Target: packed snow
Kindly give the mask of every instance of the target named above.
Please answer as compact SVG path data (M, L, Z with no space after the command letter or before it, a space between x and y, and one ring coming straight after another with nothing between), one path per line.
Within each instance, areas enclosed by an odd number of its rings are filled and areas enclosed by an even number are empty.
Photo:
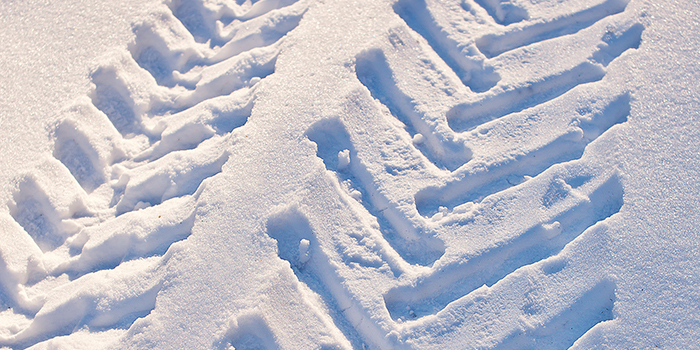
M663 0L192 0L44 1L0 1L0 153L0 349L687 349L700 348L700 238L700 127L700 87L700 4Z

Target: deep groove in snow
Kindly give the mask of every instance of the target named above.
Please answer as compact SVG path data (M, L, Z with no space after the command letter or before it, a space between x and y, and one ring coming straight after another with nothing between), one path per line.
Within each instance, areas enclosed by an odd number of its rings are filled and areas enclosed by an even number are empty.
M536 23L512 29L501 34L495 34L487 35L476 40L476 44L480 51L485 54L489 59L508 51L542 41L565 35L573 34L609 16L622 12L626 7L629 0L606 0L606 1L578 12L560 17L550 21Z
M476 92L483 92L487 91L496 85L501 78L494 70L493 67L485 63L483 58L473 55L469 48L461 45L449 36L431 16L425 0L400 0L393 6L396 13L415 31L424 37L433 49L466 85Z
M574 121L577 127L541 148L526 152L496 165L476 170L460 179L450 182L439 188L427 188L417 192L415 201L418 210L422 215L431 216L437 213L441 206L450 209L468 202L475 203L492 194L502 191L519 184L519 180L513 180L513 178L535 177L553 165L577 159L583 155L586 145L593 141L612 126L625 122L630 112L630 98L629 94L623 94L610 102L601 110L591 112Z

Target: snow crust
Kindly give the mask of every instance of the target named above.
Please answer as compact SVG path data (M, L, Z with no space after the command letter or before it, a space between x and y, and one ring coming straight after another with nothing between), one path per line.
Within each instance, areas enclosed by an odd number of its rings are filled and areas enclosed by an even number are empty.
M366 2L350 0L177 0L86 2L70 0L59 3L36 1L0 3L0 97L0 349L427 349L696 348L699 331L698 250L700 155L698 80L700 14L693 4L637 0L388 0Z

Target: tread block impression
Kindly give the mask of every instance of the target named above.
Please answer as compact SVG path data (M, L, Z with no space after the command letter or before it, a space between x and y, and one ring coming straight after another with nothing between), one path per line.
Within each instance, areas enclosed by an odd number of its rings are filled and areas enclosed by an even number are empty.
M441 18L435 16L428 5L436 6L432 0L400 0L395 3L394 10L406 23L409 27L422 36L443 61L449 66L465 85L475 92L486 92L499 82L500 78L494 67L485 62L485 58L477 53L469 45L461 43L451 35L449 30L444 30ZM464 10L460 6L458 10Z
M626 28L612 29L604 35L598 43L597 50L590 53L589 60L581 62L575 66L559 70L555 70L548 74L534 78L530 81L520 82L511 87L485 95L473 102L460 104L452 108L446 115L450 126L454 130L459 132L473 129L479 125L494 119L500 118L511 113L516 113L550 101L566 93L580 85L600 81L606 74L605 67L616 58L629 49L635 49L639 47L643 26L639 24L634 24Z
M598 222L602 221L618 212L622 205L622 186L616 176L613 176L581 201L562 212L555 214L549 222L543 222L529 228L506 242L500 242L498 246L488 249L477 256L466 261L461 261L453 266L443 266L440 271L429 277L413 282L409 287L399 287L391 290L384 296L389 311L394 319L411 319L433 314L441 310L453 301L476 290L484 285L491 286L520 267L538 262L559 253L566 245ZM542 199L543 204L548 207L553 207L555 203L583 195L567 183L563 180L553 182Z
M511 29L507 28L502 33L486 35L476 40L476 46L489 59L508 51L542 41L566 35L573 34L605 18L623 12L630 0L606 0L595 5L543 21L533 21Z
M523 349L527 348L538 349L564 349L570 347L590 329L602 322L613 320L613 310L616 299L615 292L616 288L614 283L610 281L602 281L597 285L589 290L565 310L551 319L547 320L540 328L526 330L511 335L494 348L500 350Z
M62 244L65 239L65 235L60 229L60 219L59 214L55 212L47 196L38 186L32 178L27 178L19 184L18 189L9 205L11 215L24 229L34 240L43 251L51 250Z
M460 205L469 202L476 203L488 196L519 184L522 178L536 176L552 166L556 164L578 159L583 155L586 145L593 141L612 126L625 122L630 112L630 94L622 94L605 105L593 109L576 111L572 123L576 129L553 140L548 144L529 152L525 152L495 166L478 170L465 176L461 179L450 182L439 188L427 188L418 192L416 196L416 205L418 210L422 215L430 217L439 212L441 208L445 208L449 211ZM596 106L593 102L588 106Z
M464 144L455 139L454 135L441 133L438 126L425 120L427 116L420 112L420 107L409 97L401 91L393 75L392 69L389 65L383 52L375 49L361 53L356 59L356 71L358 79L367 87L373 97L387 107L391 114L404 124L416 147L429 159L439 167L454 171L468 161L471 157L471 152ZM394 40L400 40L398 36L393 36Z
M268 221L266 227L268 236L276 241L279 258L288 262L298 280L304 284L321 298L329 311L329 315L335 324L348 339L357 341L360 337L345 313L352 306L353 301L345 299L342 289L334 283L334 274L333 267L329 264L330 260L320 247L318 239L307 218L295 208L289 208L272 216Z
M96 150L92 148L88 139L85 135L76 130L76 126L72 123L63 122L56 130L56 141L54 151L54 156L66 166L77 181L87 192L91 192L106 181L104 173L100 169L99 156Z
M416 235L411 228L406 228L410 224L404 223L395 224L398 220L404 222L399 218L389 217L387 201L368 179L372 177L360 161L347 131L339 119L324 119L315 124L305 133L309 139L317 145L317 156L322 159L327 170L336 176L341 188L345 189L350 197L357 201L372 215L376 217L380 230L387 241L404 259L410 263L422 265L429 265L445 253L442 244Z

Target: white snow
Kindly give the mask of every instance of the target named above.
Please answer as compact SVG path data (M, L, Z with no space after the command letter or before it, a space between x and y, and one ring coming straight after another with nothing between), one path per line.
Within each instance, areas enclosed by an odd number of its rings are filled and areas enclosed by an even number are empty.
M350 154L349 150L346 149L341 151L338 154L338 170L342 171L343 170L349 166L350 162Z
M252 0L0 1L0 268L0 349L524 349L692 349L698 347L699 319L700 135L699 131L700 12L693 3L639 0Z
M306 239L302 239L299 244L299 260L300 264L304 265L305 263L309 261L310 257L309 252L309 248L310 242Z

